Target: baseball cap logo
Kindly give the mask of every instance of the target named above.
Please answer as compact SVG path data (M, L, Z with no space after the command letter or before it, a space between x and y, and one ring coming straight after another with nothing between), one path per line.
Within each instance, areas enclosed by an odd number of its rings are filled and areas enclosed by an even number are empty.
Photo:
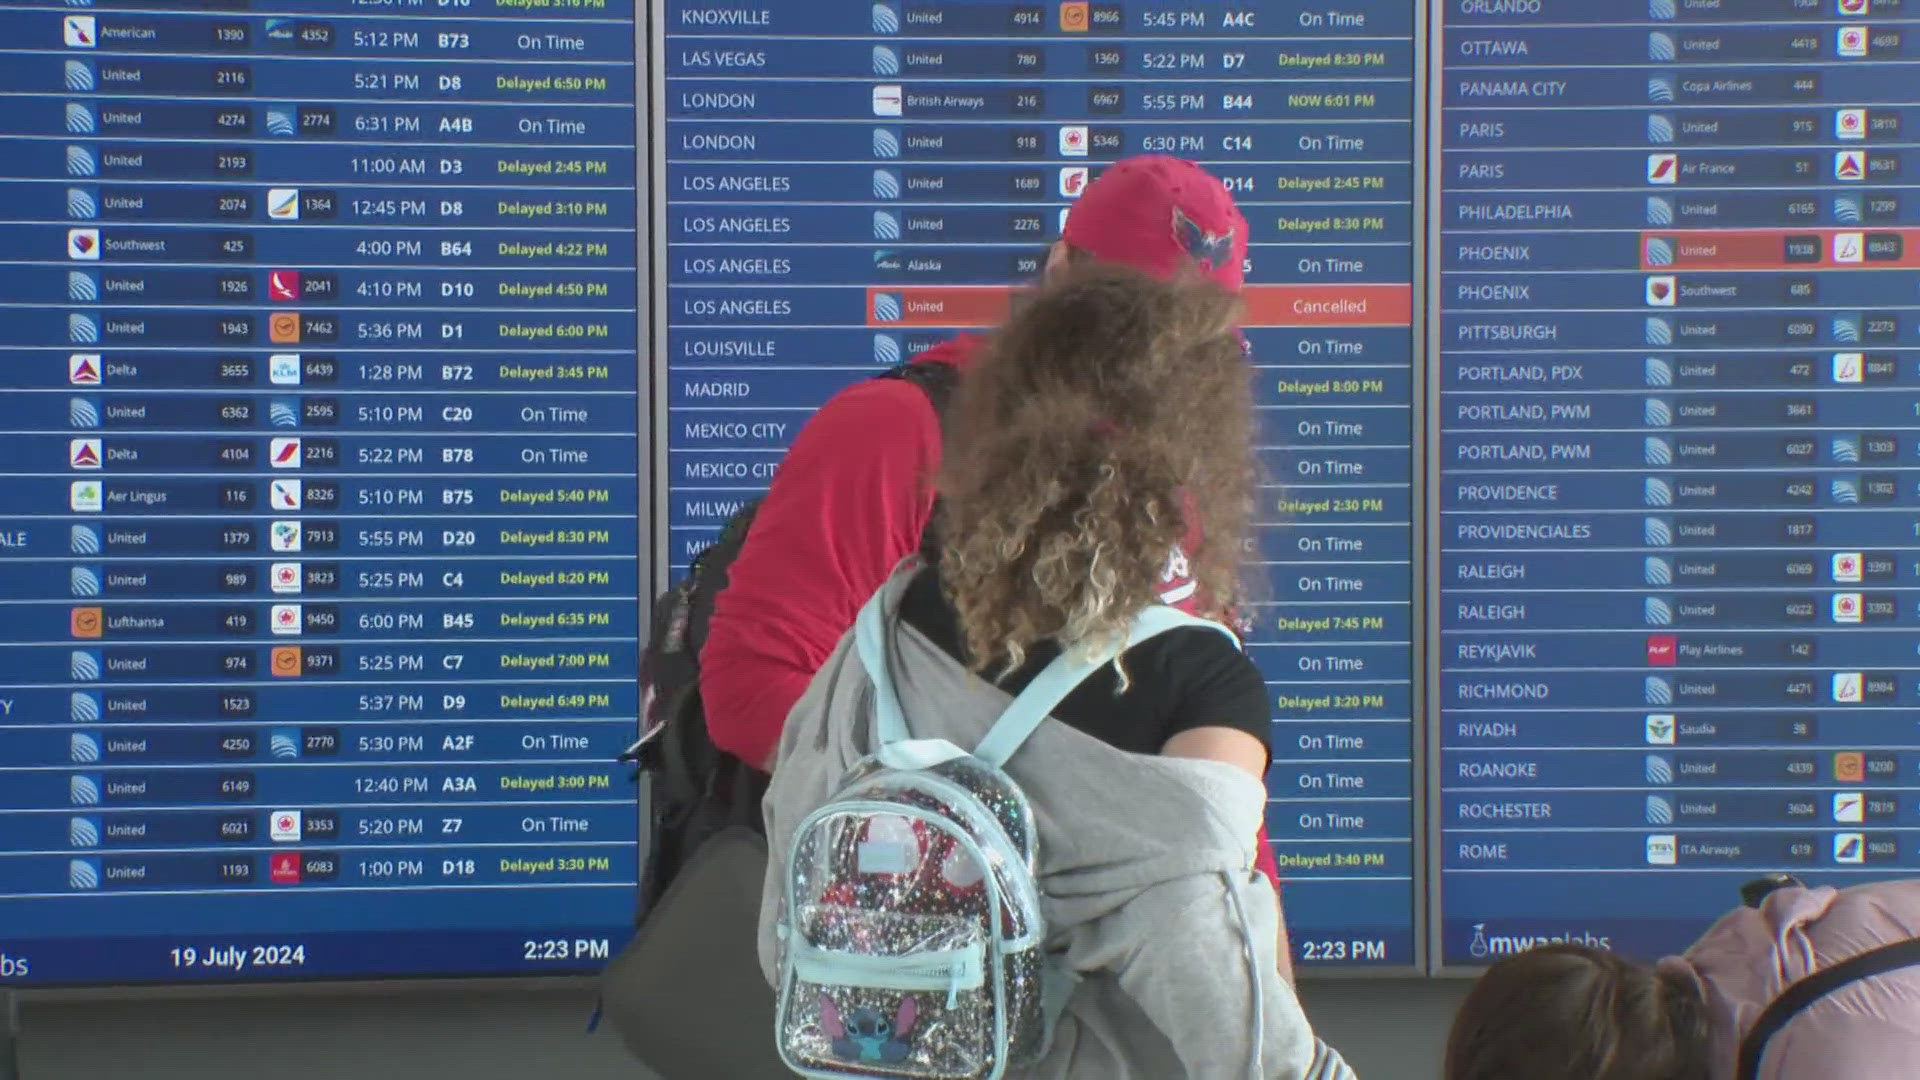
M1172 226L1175 237L1185 251L1198 263L1211 269L1216 269L1226 264L1231 255L1237 229L1230 229L1223 233L1216 234L1203 229L1176 206L1172 212Z

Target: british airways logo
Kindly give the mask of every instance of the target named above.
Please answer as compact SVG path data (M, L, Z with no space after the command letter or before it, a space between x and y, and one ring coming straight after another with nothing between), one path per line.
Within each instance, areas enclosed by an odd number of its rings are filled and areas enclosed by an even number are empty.
M1217 268L1226 263L1231 256L1233 244L1237 230L1229 230L1222 234L1208 232L1195 223L1179 208L1174 207L1173 212L1173 231L1182 248L1197 262L1210 268Z

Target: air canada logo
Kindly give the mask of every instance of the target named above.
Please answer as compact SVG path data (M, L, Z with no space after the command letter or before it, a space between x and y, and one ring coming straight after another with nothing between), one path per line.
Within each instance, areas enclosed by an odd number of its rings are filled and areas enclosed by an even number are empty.
M1180 208L1174 207L1172 225L1175 236L1185 251L1197 262L1204 266L1217 269L1225 264L1230 257L1237 230L1230 229L1223 233L1213 233L1203 229L1189 218Z

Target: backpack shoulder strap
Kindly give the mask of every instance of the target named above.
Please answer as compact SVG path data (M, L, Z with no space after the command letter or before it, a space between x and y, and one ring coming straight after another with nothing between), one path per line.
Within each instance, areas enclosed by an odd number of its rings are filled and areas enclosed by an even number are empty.
M1850 984L1888 972L1920 964L1920 939L1911 939L1879 947L1814 973L1794 983L1765 1008L1741 1042L1735 1080L1756 1080L1768 1041L1802 1011L1827 995Z
M951 364L940 362L918 362L908 361L895 366L875 377L899 379L916 385L926 394L934 409L936 416L944 420L945 413L958 377L958 369Z
M997 767L1004 767L1042 722L1086 678L1113 658L1090 659L1065 650L1017 696L976 748L973 755ZM1181 612L1177 608L1155 604L1136 615L1120 653L1165 632L1184 627L1212 629L1224 635L1239 649L1239 640L1225 625Z
M891 669L888 642L901 594L921 565L917 556L909 556L870 598L858 614L854 629L856 650L873 688L875 713L875 746L879 748L908 739L909 734Z
M896 365L873 377L884 379L895 379L918 386L930 401L944 439L946 412L960 374L958 368L948 363L935 361L921 362L908 361ZM916 551L929 562L936 558L940 543L938 524L940 515L937 497Z

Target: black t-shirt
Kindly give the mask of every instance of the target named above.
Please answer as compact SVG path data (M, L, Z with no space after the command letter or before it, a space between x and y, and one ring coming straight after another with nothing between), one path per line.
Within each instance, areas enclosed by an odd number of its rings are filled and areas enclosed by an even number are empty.
M1271 715L1266 685L1257 667L1216 630L1188 627L1168 631L1129 650L1123 659L1130 681L1125 693L1118 693L1118 675L1110 664L1093 672L1052 712L1055 718L1124 751L1156 755L1173 735L1202 726L1222 726L1248 732L1270 750ZM967 655L956 613L945 598L937 567L928 567L910 583L901 600L901 618L952 657L966 664ZM1016 695L1060 654L1058 645L1050 641L1032 646L1022 667L997 680L998 687Z

